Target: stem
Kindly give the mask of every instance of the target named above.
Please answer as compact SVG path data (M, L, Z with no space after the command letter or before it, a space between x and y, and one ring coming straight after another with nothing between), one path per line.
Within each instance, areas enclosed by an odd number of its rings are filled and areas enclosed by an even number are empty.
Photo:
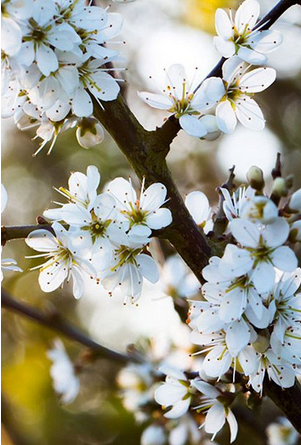
M121 363L126 363L130 361L138 362L136 357L117 352L106 347L96 342L89 337L76 327L63 319L62 319L60 315L56 313L44 313L34 308L27 304L14 299L4 290L2 290L1 304L3 308L16 312L21 315L31 319L48 328L66 336L70 339L74 340L93 351L95 357L101 357L117 361Z

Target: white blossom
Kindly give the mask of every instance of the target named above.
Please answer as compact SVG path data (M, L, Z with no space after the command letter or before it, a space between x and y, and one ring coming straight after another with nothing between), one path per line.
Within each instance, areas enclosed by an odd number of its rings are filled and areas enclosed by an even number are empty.
M239 187L237 191L236 191L231 195L228 189L224 188L220 188L220 190L223 195L224 200L223 203L223 209L228 221L232 221L235 218L241 217L242 211L248 201L249 202L255 195L255 190L250 187L244 188L246 187Z
M287 246L283 245L287 240L289 232L289 225L284 218L278 218L272 223L267 225L263 228L247 220L240 219L236 219L231 222L230 229L234 237L242 247L241 248L231 244L227 244L221 265L221 271L230 278L238 277L249 273L252 282L259 293L268 291L272 288L275 278L275 272L274 267L287 272L293 271L297 266L297 259L293 251Z
M59 339L55 339L53 346L53 349L49 350L47 354L49 358L53 363L50 369L50 373L53 380L53 384L55 391L63 397L61 399L64 404L69 404L73 402L77 396L79 392L80 384L79 379L76 374L73 364L67 354L63 344Z
M252 97L256 93L263 91L271 85L275 81L276 73L275 69L263 67L254 69L250 71L250 66L241 60L237 55L227 60L222 66L223 75L223 79L212 77L207 79L202 83L202 88L207 97L213 97L217 104L215 112L219 129L223 132L229 134L233 133L239 120L241 124L250 129L259 131L263 129L265 125L265 121L261 110Z
M276 420L278 421L272 423L267 427L266 432L268 440L268 445L296 445L298 442L299 436L297 432L291 424L286 418L282 417Z
M146 251L146 247L150 240L149 238L141 236L141 230L136 237L133 229L130 234L126 234L121 228L114 227L111 233L110 239L114 246L113 258L111 265L102 282L105 289L111 292L118 287L124 296L124 305L130 299L131 303L136 303L141 296L144 279L152 283L156 283L159 279L159 274L156 262L153 259Z
M237 55L242 59L251 64L256 65L263 65L267 60L265 54L270 52L279 47L283 40L280 32L273 30L262 30L255 27L260 11L260 4L255 0L245 0L239 7L233 20L231 13L230 16L222 9L217 9L215 19L215 23L218 36L214 38L214 42L217 49L224 57L228 58Z
M131 179L128 181L122 178L116 178L108 184L106 188L107 192L113 196L116 202L116 208L118 212L117 219L122 225L125 231L135 228L135 233L137 236L141 232L141 236L151 236L151 230L156 230L161 229L171 224L172 220L172 215L169 209L161 207L166 203L167 191L165 185L158 183L154 183L145 190L144 187L145 180L143 178L139 199L132 185Z
M298 190L294 192L290 199L289 205L290 209L291 209L296 212L301 212L301 189L298 189Z
M190 297L197 294L199 290L200 284L198 280L185 263L179 256L173 255L168 258L165 262L161 274L161 281L163 285L163 289L166 294L173 297L175 296L184 297Z
M157 425L149 425L143 432L141 438L141 445L164 445L166 440L166 434L165 430L163 426Z
M188 411L191 402L190 383L183 372L175 368L168 366L164 366L159 369L162 373L166 374L166 379L164 383L155 391L155 401L165 408L172 407L169 411L164 414L165 418L172 419L180 417Z
M193 82L190 84L183 66L179 64L174 64L166 72L166 84L162 91L164 95L144 92L137 93L141 99L151 107L168 111L178 119L181 127L185 131L190 135L195 136L200 138L205 137L208 132L213 133L219 129L213 125L211 119L209 122L204 113L215 103L208 99L201 87L196 91L193 90Z
M84 288L84 274L86 273L93 277L96 277L96 271L90 262L82 256L81 251L89 250L89 246L86 239L82 239L70 230L68 232L59 222L54 222L52 226L55 236L50 231L43 229L35 230L29 234L26 240L28 246L41 253L35 257L47 258L47 261L43 264L32 269L40 269L39 282L41 289L45 292L51 292L62 286L65 281L69 282L72 277L73 283L73 295L77 300L82 296Z
M194 408L206 413L206 418L203 425L207 433L212 434L212 441L224 425L227 420L230 428L230 443L232 443L236 438L238 430L238 425L235 417L232 411L222 400L222 394L213 386L205 382L195 379L192 382L192 386L202 393L201 400L201 404Z

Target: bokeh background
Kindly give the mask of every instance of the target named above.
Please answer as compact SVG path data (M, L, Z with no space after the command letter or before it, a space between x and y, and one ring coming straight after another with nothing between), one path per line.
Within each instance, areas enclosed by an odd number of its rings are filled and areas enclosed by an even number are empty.
M81 375L81 389L78 399L68 407L61 406L59 398L54 392L49 372L50 362L46 355L56 334L5 310L2 315L2 437L4 445L99 445L138 445L143 426L136 425L133 416L125 411L114 387L114 377L119 366L106 360L99 360L87 368ZM245 182L245 174L252 164L262 168L266 176L267 190L270 185L270 173L275 161L277 152L281 152L285 174L295 174L294 188L301 187L301 84L300 80L301 52L301 8L295 5L274 27L284 32L283 46L270 56L269 64L277 69L278 77L274 85L257 97L267 121L266 129L258 134L239 126L233 135L224 136L213 142L199 141L181 132L173 143L168 158L170 168L183 195L193 190L203 190L214 208L218 199L214 188L225 180L229 168L236 165L236 183ZM237 7L237 0L140 0L126 5L112 5L111 10L124 14L124 28L120 39L125 60L120 66L127 66L127 96L130 107L144 126L149 129L162 124L165 114L157 110L153 110L138 100L136 92L140 90L152 91L157 87L148 75L160 81L163 77L163 69L174 63L182 63L191 77L197 66L200 79L208 73L220 58L212 43L214 32L214 14L217 7ZM75 301L67 286L51 294L42 294L37 282L38 271L30 272L29 268L39 263L24 257L32 253L21 240L8 243L4 249L4 258L13 257L24 270L23 274L6 273L3 285L16 298L44 310L55 309L105 345L124 351L127 344L138 341L143 336L171 339L180 334L180 322L170 298L163 295L161 284L146 287L138 307L123 306L120 298L111 298L98 287L89 286L80 302ZM97 165L102 176L102 185L117 176L131 176L136 179L127 162L108 134L101 145L89 150L82 149L77 143L73 130L60 136L51 155L46 157L46 149L33 159L38 142L32 140L34 133L17 131L10 119L2 122L2 180L8 192L9 200L1 224L12 225L33 224L37 216L58 197L52 186L65 186L71 171L85 171L89 164ZM255 418L251 411L242 412L237 444L262 445L266 442L263 432L266 424L278 416L279 412L267 401ZM83 348L63 339L70 356L75 359L82 353ZM272 0L260 0L263 15L276 3ZM221 444L228 442L228 430L216 439ZM98 1L99 5L105 7L107 3Z

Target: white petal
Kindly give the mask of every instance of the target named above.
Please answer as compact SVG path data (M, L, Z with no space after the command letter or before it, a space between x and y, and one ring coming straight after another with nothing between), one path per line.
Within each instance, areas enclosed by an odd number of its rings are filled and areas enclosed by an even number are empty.
M102 100L107 101L111 101L116 99L120 90L119 84L117 82L112 76L105 72L98 71L92 74L91 77L93 83L88 83L88 88L91 93L92 94Z
M82 88L78 88L75 93L73 97L72 104L73 111L76 116L81 117L86 117L90 116L93 112L93 105L92 100L89 94Z
M271 255L271 256L274 266L283 271L289 272L292 271L297 268L298 264L298 261L296 256L292 249L291 249L287 246L281 246L276 249Z
M216 30L218 35L227 40L231 38L233 34L233 24L232 24L228 14L223 10L223 9L219 8L216 10L215 19L215 24Z
M235 53L235 46L234 42L225 40L222 38L218 36L217 36L213 38L214 44L217 50L223 57L228 58L234 55Z
M82 206L75 204L67 204L62 207L61 212L62 219L68 224L72 225L87 226L91 224L92 223L91 216L90 212Z
M265 261L260 261L257 265L255 269L252 273L250 277L255 287L259 294L260 293L269 292L272 288L274 283L275 277L275 272L273 266L269 263L263 262Z
M156 389L154 396L155 399L157 403L166 407L171 406L180 400L185 396L187 392L187 388L183 385L177 382L177 384L174 384L164 383Z
M154 183L149 187L145 190L140 198L140 206L143 210L154 211L161 207L165 201L166 200L167 190L164 184L158 183Z
M217 123L218 126L221 131L227 134L230 134L234 132L237 122L236 116L231 104L228 100L226 100L220 103L219 103L216 109L216 113Z
M187 77L185 69L181 64L175 64L171 66L170 67L166 73L166 84L171 88L172 92L172 93L176 98L180 100L182 98L183 90L183 85L188 83L187 82Z
M266 30L262 31L259 31L255 33L250 37L249 42L250 46L260 52L264 53L268 53L278 48L278 46L282 43L283 39L283 35L279 32L275 30Z
M248 30L252 30L255 25L260 13L260 6L257 0L245 0L239 7L236 13L235 18L235 26L241 34L245 29L246 25L248 25Z
M115 209L116 204L115 200L113 196L108 194L109 193L104 193L99 195L98 195L94 202L93 206L95 215L99 218L105 221L110 218L111 219L113 219L115 214Z
M1 41L2 51L6 54L10 56L16 55L19 51L21 47L22 35L21 29L17 23L13 19L6 17L2 17L1 22Z
M112 194L116 198L116 202L117 206L122 208L127 206L129 202L136 203L137 199L136 193L130 182L122 178L116 178L108 184L107 188L107 192Z
M208 376L213 377L220 377L228 371L230 367L232 362L232 358L228 351L226 347L221 345L216 347L207 354L204 360L203 365L203 369Z
M289 225L285 218L277 218L275 221L267 225L262 233L262 237L266 245L270 247L277 247L281 245L287 240L289 233Z
M228 407L227 421L229 425L230 429L230 443L234 442L237 436L238 430L238 424L236 419L232 411Z
M238 77L239 73L243 71L245 64L238 56L233 56L224 62L223 67L222 65L223 79L230 85L233 81L234 77Z
M264 68L258 68L247 73L243 75L239 84L239 89L244 92L249 93L255 93L260 92L266 89L275 81L276 77L276 71L272 68L262 67Z
M161 208L153 212L146 217L146 222L147 224L151 229L158 230L162 228L166 227L171 224L172 220L172 215L170 210L166 208Z
M29 234L25 241L28 246L35 250L42 252L49 252L56 251L59 247L58 241L55 237L50 231L42 229L41 229L33 231Z
M222 275L226 276L230 279L236 277L244 275L250 271L253 265L253 260L249 252L243 249L241 249L234 245L228 244L226 247L222 260L220 264L219 269Z
M138 267L141 273L146 279L152 283L156 283L159 279L159 273L156 262L153 259L153 258L148 255L144 254L140 254L138 258L139 262Z
M182 116L181 116L179 120L180 125L185 132L190 135L193 136L200 138L206 135L207 134L207 130L204 124L196 116L188 115L190 114L186 114Z
M258 366L258 359L256 353L256 352L253 347L249 346L247 346L239 353L238 358L240 364L244 371L245 375L249 375L256 371L256 370Z
M3 212L6 207L8 199L8 195L6 190L3 184L1 184L1 213Z
M257 103L254 100L247 96L244 96L236 101L236 115L241 124L250 129L256 131L262 131L265 125L265 120L261 110Z
M46 77L50 75L50 73L55 71L57 70L59 66L58 62L57 57L54 52L51 48L42 43L38 45L36 52L36 57L37 65L40 70Z
M194 191L187 195L185 200L185 204L194 220L196 224L200 225L204 223L207 219L210 208L208 199L204 193L200 191Z
M244 46L240 46L238 51L237 54L240 58L250 64L256 65L260 65L266 63L267 59L268 58L264 55L258 52L253 49L248 48Z
M156 94L145 92L138 92L138 97L150 106L157 109L168 110L173 106L173 104L171 100L167 97L163 95Z
M76 299L80 299L83 293L84 289L84 283L82 275L80 271L77 267L74 266L72 269L73 287L73 295Z
M194 379L192 382L192 386L193 386L199 391L203 394L210 398L214 399L220 396L220 392L212 385L206 382Z
M246 308L247 300L246 294L246 290L240 288L236 288L229 292L228 292L222 297L221 302L219 313L220 318L225 322L230 322L241 318L243 313Z
M39 283L42 291L47 293L56 290L64 281L68 275L68 268L66 264L63 264L53 264L47 267L40 272L39 279ZM53 262L50 260L50 264Z
M249 221L237 218L231 221L230 225L230 229L233 235L239 243L243 246L255 248L259 245L260 233L257 227L257 225Z
M246 322L243 319L235 321L229 325L226 331L226 342L230 353L236 357L247 345L250 339L250 330Z
M190 404L190 397L176 403L171 410L167 412L164 416L165 417L169 419L174 419L178 418L182 416L188 411Z
M205 431L208 433L215 434L222 428L225 423L225 414L224 409L222 404L217 402L217 403L210 408L206 416L205 427Z

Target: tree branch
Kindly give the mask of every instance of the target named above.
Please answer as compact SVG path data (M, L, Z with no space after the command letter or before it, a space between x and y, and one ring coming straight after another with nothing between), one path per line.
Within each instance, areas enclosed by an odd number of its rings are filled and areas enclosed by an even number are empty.
M297 380L293 387L289 388L283 389L275 383L266 378L264 382L264 392L278 407L292 424L301 435L301 386Z
M7 241L14 239L19 239L26 238L29 234L35 230L42 229L44 229L49 231L53 233L53 232L52 228L50 224L34 224L36 225L18 226L2 226L1 229L1 245L3 246L5 245Z
M60 315L56 313L44 313L34 308L27 304L14 299L4 290L2 290L1 305L4 308L18 313L19 314L37 322L45 327L64 335L69 338L79 343L93 351L95 357L101 357L113 360L122 363L126 363L130 361L137 362L139 361L135 355L132 356L112 350L98 343L93 340L79 329L63 319L62 319Z

